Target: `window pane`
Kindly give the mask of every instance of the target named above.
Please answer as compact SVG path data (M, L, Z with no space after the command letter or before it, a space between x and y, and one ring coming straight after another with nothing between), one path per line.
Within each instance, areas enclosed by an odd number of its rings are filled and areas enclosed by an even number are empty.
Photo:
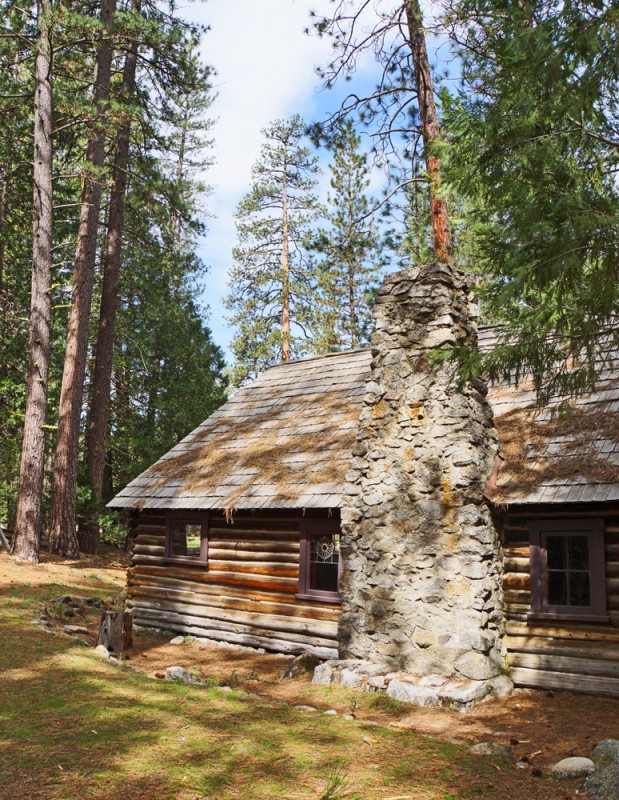
M562 536L547 536L546 541L548 569L565 569L567 565L566 560L566 537Z
M548 605L555 605L564 606L568 604L567 597L568 597L567 588L567 574L564 572L548 572Z
M338 571L340 538L338 534L327 534L311 533L310 540L309 589L312 590L338 592Z
M312 562L310 566L310 589L321 591L338 592L338 569L337 564L319 563Z
M590 580L588 572L569 572L569 604L573 606L590 606Z
M172 541L171 556L187 556L198 557L200 554L201 538L201 524L192 523L173 522L172 529Z
M589 559L588 538L585 536L570 536L568 540L569 568L573 570L589 570Z

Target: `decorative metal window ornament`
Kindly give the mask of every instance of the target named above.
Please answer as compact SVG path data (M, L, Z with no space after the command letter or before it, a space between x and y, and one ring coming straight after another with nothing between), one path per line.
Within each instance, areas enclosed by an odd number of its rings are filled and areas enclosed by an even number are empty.
M333 555L334 551L334 545L332 537L324 536L319 539L316 543L316 550L317 556L323 560L327 560Z

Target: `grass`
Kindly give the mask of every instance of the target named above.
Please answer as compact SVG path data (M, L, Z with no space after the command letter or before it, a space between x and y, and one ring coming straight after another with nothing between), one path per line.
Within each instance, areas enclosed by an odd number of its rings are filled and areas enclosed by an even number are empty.
M375 693L370 698L368 704L370 708L388 711L392 711L401 712L404 716L410 708L405 704L391 697L384 693Z
M44 604L61 593L86 597L95 594L111 601L118 593L121 583L107 575L103 589L101 577L92 573L72 573L64 583L15 581L0 586L0 799L5 800L222 800L266 800L270 798L323 800L375 800L398 797L413 800L458 800L506 797L501 788L486 789L493 766L471 758L466 748L411 733L375 727L317 713L304 713L237 690L226 692L214 685L200 686L154 680L128 666L114 667L68 637L54 636L31 624ZM220 682L234 688L235 673L220 676ZM8 562L0 560L0 576Z

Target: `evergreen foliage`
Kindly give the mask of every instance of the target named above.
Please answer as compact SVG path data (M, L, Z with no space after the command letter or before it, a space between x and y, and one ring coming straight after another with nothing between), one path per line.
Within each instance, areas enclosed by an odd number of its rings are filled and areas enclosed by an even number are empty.
M237 329L231 345L236 360L232 380L237 384L281 360L287 346L290 351L289 357L297 357L306 352L316 314L315 303L316 281L313 272L308 268L307 239L310 225L321 212L315 192L319 171L316 158L304 143L305 126L300 116L296 115L287 121L279 120L263 131L266 140L259 158L252 170L252 188L239 205L236 213L238 245L234 250L229 282L231 289L225 303L231 313L230 321ZM285 314L289 314L290 330L285 330Z
M381 212L386 229L382 244L383 248L392 253L393 262L402 270L415 263L420 264L432 259L432 232L427 197L427 188L422 166L416 153L405 150L403 163L392 166L389 172L389 185L393 187L401 187L385 204Z
M330 140L343 120L356 117L371 136L376 162L390 173L390 189L380 205L389 216L395 204L389 202L393 196L403 212L392 219L394 226L385 243L401 255L425 252L425 241L419 247L412 237L425 237L426 223L432 232L432 257L441 260L452 260L453 250L451 231L441 164L444 156L444 144L440 129L437 99L433 86L439 76L430 66L426 42L426 32L419 0L406 0L396 3L381 0L371 3L354 0L333 0L333 8L329 17L318 17L314 23L315 33L332 41L333 61L318 70L325 88L330 89L340 82L354 82L360 59L370 54L377 63L376 80L373 86L365 81L353 86L339 106L324 122L315 124L312 130L314 141ZM426 201L427 213L416 212L413 220L411 214L417 204L421 186L427 189ZM397 225L401 220L405 225L414 220L416 231L408 232ZM406 195L402 201L397 198L398 193Z
M357 347L368 343L372 328L371 310L372 290L376 287L380 271L378 234L373 212L374 203L365 193L369 185L367 154L360 152L360 137L356 134L351 120L346 120L330 144L333 157L331 165L330 191L327 198L327 226L318 230L313 242L313 248L318 256L317 273L317 325L312 344L314 351L325 352Z
M109 102L96 109L91 102L94 61L101 38L98 3L54 1L53 25L54 49L54 197L52 319L52 356L50 369L44 510L49 508L49 471L52 461L73 269L80 195L84 176L86 143L93 126L105 126L107 156L101 172L105 210L117 131L122 122L133 121L128 170L129 188L120 285L121 301L115 351L107 485L103 500L168 449L224 400L223 354L213 341L198 299L204 268L197 256L207 189L198 177L210 160L208 111L213 98L208 71L195 56L201 29L184 22L172 6L148 0L119 0L113 24L113 75ZM0 0L0 387L0 525L11 527L14 520L24 406L32 240L32 99L36 4ZM121 95L122 67L129 42L138 44L137 96L129 98ZM92 513L86 471L82 469L78 491L80 517ZM97 333L96 318L100 287L97 283L91 321L91 348Z
M617 105L619 80L619 20L616 4L608 2L589 4L534 0L518 3L483 0L461 0L452 7L452 31L463 66L463 89L449 109L448 122L453 140L450 177L456 188L471 204L472 261L482 274L482 288L487 318L503 323L504 342L480 362L474 354L463 354L466 370L474 373L483 367L491 376L532 373L540 401L557 392L580 392L590 387L603 363L609 342L617 339L619 232L619 114Z

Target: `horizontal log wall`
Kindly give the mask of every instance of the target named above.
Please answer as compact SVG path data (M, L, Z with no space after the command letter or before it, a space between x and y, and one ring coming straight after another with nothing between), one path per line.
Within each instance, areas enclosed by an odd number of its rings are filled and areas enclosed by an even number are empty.
M565 689L619 696L619 506L593 506L580 507L522 507L509 509L504 519L504 555L505 559L504 592L508 657L512 678L517 686L553 689ZM554 518L603 517L605 524L606 583L609 623L584 623L569 621L527 621L531 601L530 588L529 543L527 520L541 517Z
M508 657L512 677L517 686L553 689L566 689L619 696L619 507L590 507L580 508L513 508L506 514L503 525L505 566L504 592ZM337 623L341 609L336 605L297 600L299 557L298 517L238 517L232 526L219 517L211 519L208 569L164 563L165 516L142 512L135 532L133 556L128 578L128 600L137 624L168 629L185 634L294 654L308 650L328 659L337 655ZM528 621L530 606L529 553L527 519L543 517L604 517L605 524L606 576L609 623L550 622Z
M290 515L286 517L238 516L231 525L222 517L211 517L209 532L209 567L164 563L166 517L149 512L141 512L135 533L132 560L128 575L128 604L133 609L136 624L167 629L185 634L294 654L308 650L323 658L337 657L337 624L340 612L340 605L297 600L299 569L299 516Z

